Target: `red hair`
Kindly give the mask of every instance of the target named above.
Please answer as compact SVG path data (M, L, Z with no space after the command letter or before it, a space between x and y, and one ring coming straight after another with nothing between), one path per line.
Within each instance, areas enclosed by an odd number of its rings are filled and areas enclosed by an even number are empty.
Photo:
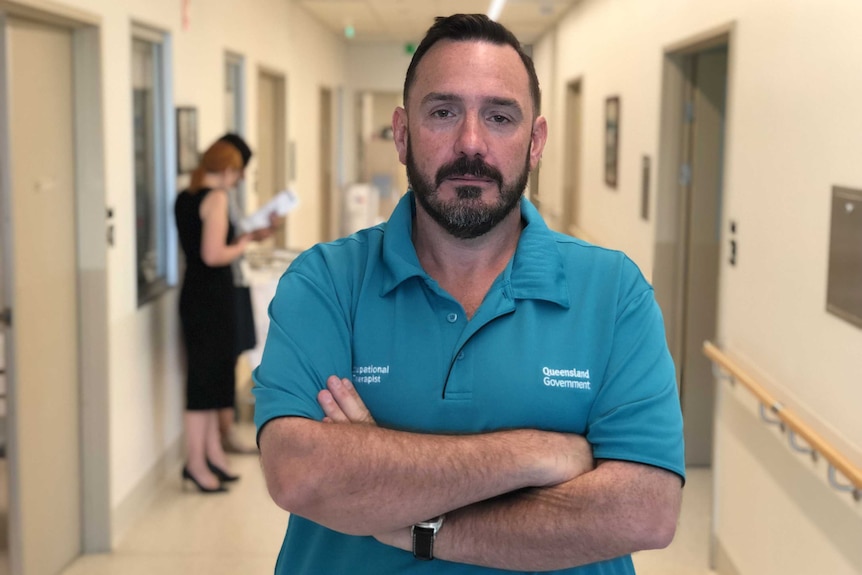
M233 169L239 171L243 170L243 161L240 152L232 145L223 141L217 141L211 145L201 157L198 167L193 171L189 188L192 193L199 191L203 187L202 183L206 173L218 173L228 169Z

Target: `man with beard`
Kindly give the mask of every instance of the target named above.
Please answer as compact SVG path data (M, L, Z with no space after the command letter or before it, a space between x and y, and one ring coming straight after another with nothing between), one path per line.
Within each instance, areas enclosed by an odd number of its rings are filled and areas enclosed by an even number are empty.
M634 264L621 253L600 248L549 230L529 201L522 198L529 171L538 164L547 136L547 123L539 113L540 93L532 62L509 30L479 14L439 18L415 52L404 83L404 106L393 114L394 141L412 184L387 223L305 252L287 269L270 308L271 325L261 365L255 372L256 420L263 467L271 497L292 515L276 567L276 574L473 574L546 571L570 574L631 574L631 552L668 545L678 517L684 471L681 418L673 365L666 346L662 320L651 290Z

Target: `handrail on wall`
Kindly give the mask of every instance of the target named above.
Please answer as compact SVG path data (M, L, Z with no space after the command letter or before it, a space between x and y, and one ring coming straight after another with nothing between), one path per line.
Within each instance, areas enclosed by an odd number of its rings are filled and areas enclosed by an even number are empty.
M773 397L754 379L712 342L706 341L703 346L703 353L726 374L725 378L742 383L760 402L760 414L764 422L781 426L782 432L789 429L789 439L791 447L796 451L809 454L816 460L819 453L829 464L829 482L836 490L851 492L855 500L862 500L862 469L858 468L796 415ZM846 485L839 482L836 475L836 471L841 473L852 485ZM798 435L809 447L800 446L796 439Z

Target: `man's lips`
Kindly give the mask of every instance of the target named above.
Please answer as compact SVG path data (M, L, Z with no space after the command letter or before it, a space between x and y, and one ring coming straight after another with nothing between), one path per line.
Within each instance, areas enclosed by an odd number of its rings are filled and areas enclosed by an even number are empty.
M495 180L488 178L469 175L453 175L445 178L445 180L452 181L461 181L473 183L491 183Z
M471 159L463 157L439 169L435 179L438 186L447 181L456 187L467 186L474 186L484 188L491 186L502 186L502 175L494 168L484 163L483 159L477 158Z

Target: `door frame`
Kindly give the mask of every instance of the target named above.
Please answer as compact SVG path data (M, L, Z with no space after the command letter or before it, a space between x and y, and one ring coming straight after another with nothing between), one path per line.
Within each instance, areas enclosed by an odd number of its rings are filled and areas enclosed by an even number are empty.
M101 17L84 11L52 4L47 12L44 3L36 0L0 1L0 85L8 86L7 16L20 17L70 29L73 36L73 49L75 148L75 183L79 334L80 445L82 553L103 552L111 549L108 341L108 260L107 237L113 211L106 205L103 124L101 45ZM18 439L16 435L16 382L14 365L15 331L14 318L6 338L8 406L8 442L10 506L9 521L9 550L11 573L21 573L22 567L20 524L25 510L21 509L16 496L20 479L18 471ZM3 245L0 261L3 271L0 305L14 309L12 283L15 265L10 244L14 225L10 218L11 194L9 123L10 102L6 90L0 90L0 235Z
M229 132L233 132L246 139L246 120L247 98L246 75L246 57L237 52L226 50L224 55L225 86L229 76L232 72L236 73L237 87L231 113L234 127L226 126ZM245 179L241 179L236 186L236 206L240 211L239 216L243 216L248 212L247 201L247 185Z
M728 93L732 82L732 74L735 33L735 23L728 23L667 46L664 51L663 82L661 106L659 153L657 165L657 179L655 257L653 274L656 296L665 315L669 341L673 341L676 336L676 325L668 318L675 318L678 255L673 247L681 240L680 211L679 168L685 153L682 140L679 136L683 130L683 120L679 111L683 108L685 78L682 62L685 57L725 44L729 51ZM726 118L730 117L731 103L728 97ZM729 147L725 143L725 157Z
M337 238L336 230L340 229L339 215L341 211L337 196L334 192L335 179L334 162L335 122L335 97L334 90L327 86L321 86L319 91L320 121L319 171L320 193L320 230L319 237L320 241L331 241ZM292 183L295 183L295 158L291 158Z
M655 203L655 220L654 259L652 279L656 298L665 317L666 335L675 365L679 368L684 330L685 311L682 305L686 266L683 260L687 253L680 244L687 241L688 224L686 191L681 182L681 165L687 153L683 136L686 130L682 111L685 105L686 63L692 56L720 46L726 46L728 54L724 125L725 131L722 172L727 175L731 144L727 127L731 125L736 23L730 22L664 47L664 55L661 104L659 151L657 165L658 188ZM718 550L715 538L717 518L713 516L710 531L709 565L715 566ZM716 291L719 302L721 298L721 273L719 268ZM716 338L720 332L720 314L716 310ZM724 244L724 237L719 237L719 247ZM722 194L722 204L726 203L726 194ZM711 508L716 509L715 496ZM719 252L719 266L723 255Z
M276 187L267 198L271 198L279 189L283 189L287 184L288 169L287 162L287 145L288 123L287 111L288 107L288 77L284 72L261 65L257 69L256 82L257 102L260 101L261 82L263 77L267 77L274 82L276 91L275 116L273 123L275 131L275 147L273 151L274 169L274 177L276 181ZM288 214L283 225L278 229L274 237L275 248L287 248L289 244L290 215ZM257 188L260 177L256 177L255 186L257 208L264 204ZM258 108L256 121L258 129L258 148L261 149L260 132L261 112ZM255 170L260 171L260 163Z
M655 254L652 278L657 300L664 314L668 341L672 352L678 349L681 316L679 290L682 285L680 258L680 242L685 238L682 214L685 207L680 184L680 166L685 156L684 143L680 136L684 130L682 113L684 102L685 71L683 65L687 57L721 45L727 45L729 55L728 76L728 95L732 81L735 23L727 23L666 47L664 51L663 81L661 109L659 152L657 166L658 185L655 206ZM729 123L731 104L729 96L726 107L725 124ZM730 146L725 140L725 157ZM726 161L723 172L727 172Z
M563 196L561 204L561 226L564 232L576 236L581 235L581 223L583 219L581 215L582 202L581 181L583 137L584 80L581 76L567 81L565 88L565 98L564 171Z

